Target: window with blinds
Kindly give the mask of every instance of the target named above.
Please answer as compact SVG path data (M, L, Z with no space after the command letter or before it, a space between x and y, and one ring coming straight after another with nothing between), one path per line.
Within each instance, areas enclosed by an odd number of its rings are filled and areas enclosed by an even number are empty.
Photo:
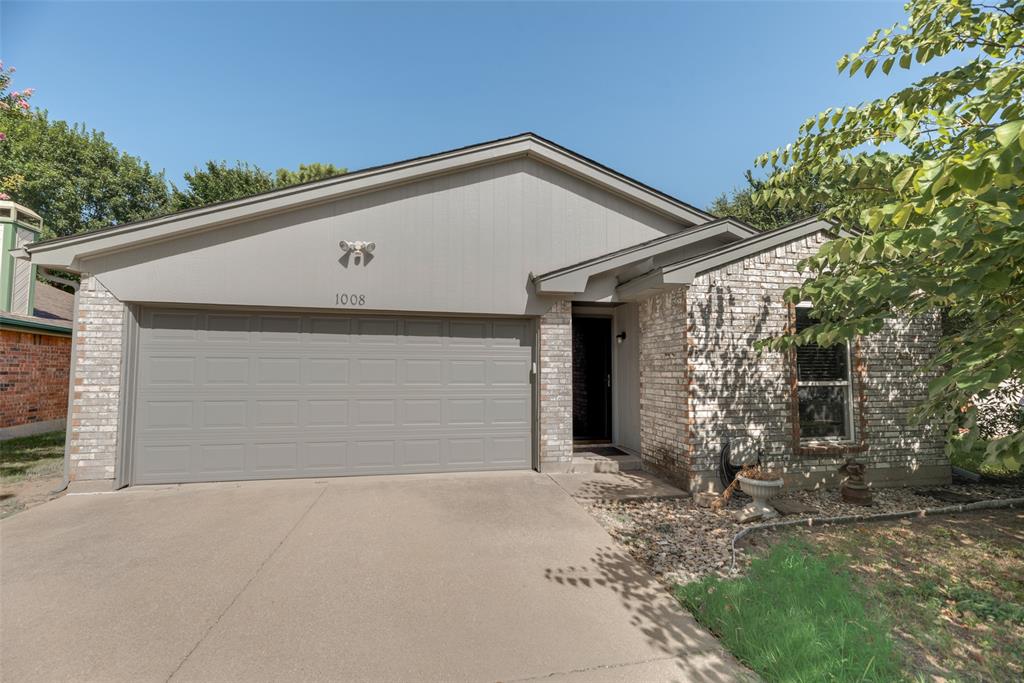
M853 440L852 417L852 386L850 372L850 352L848 342L829 347L823 347L813 343L800 346L796 349L797 393L800 440ZM796 331L799 332L814 324L809 306L801 305L796 307Z

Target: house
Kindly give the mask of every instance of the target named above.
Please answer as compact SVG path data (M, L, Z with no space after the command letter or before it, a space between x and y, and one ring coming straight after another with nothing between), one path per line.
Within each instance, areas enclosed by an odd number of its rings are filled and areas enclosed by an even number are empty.
M645 468L695 489L713 489L722 444L777 462L796 486L827 484L850 454L869 465L869 479L880 485L949 481L941 431L933 425L911 426L906 419L909 408L925 395L928 377L917 370L936 347L938 320L895 320L881 333L846 346L790 354L754 352L753 341L807 321L807 311L783 303L783 290L801 280L795 264L836 233L832 224L812 218L769 233L700 210L534 134L528 133L162 217L26 246L21 255L41 267L80 272L68 470L73 481L102 480L114 486L204 481L516 469L560 472L572 467L574 440L606 441L639 455Z
M14 258L13 253L38 238L42 225L40 217L33 211L14 202L3 200L0 204L0 440L64 429L68 400L73 308L74 295L37 279L36 265Z

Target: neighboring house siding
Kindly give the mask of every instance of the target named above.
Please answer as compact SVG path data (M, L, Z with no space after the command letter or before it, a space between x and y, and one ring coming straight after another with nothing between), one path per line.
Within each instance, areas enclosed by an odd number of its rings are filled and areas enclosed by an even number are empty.
M684 225L536 160L515 159L366 194L91 259L90 271L99 274L110 290L122 300L280 307L334 308L338 292L366 294L364 309L478 314L541 315L550 303L532 293L529 276L682 230ZM340 240L371 240L377 245L371 261L356 264L356 258L341 259ZM230 277L225 277L226 264L233 264Z
M118 428L122 338L125 313L125 307L94 276L83 274L79 294L77 319L75 323L75 377L71 408L68 449L69 459L69 478L73 480L110 479L114 477Z
M570 300L562 300L555 303L547 313L539 318L539 422L540 470L545 471L567 471L571 466L573 450L573 417L572 308Z
M0 331L0 430L29 424L63 420L66 414L69 379L69 369L71 342L69 337L4 329Z
M790 483L805 487L837 482L838 468L850 456L868 465L868 479L879 484L947 482L950 470L943 449L943 431L933 425L915 426L908 424L908 412L925 396L928 378L918 368L935 350L939 332L937 320L893 321L881 332L859 341L859 359L867 376L861 387L855 374L854 423L866 425L862 438L865 448L859 452L808 454L795 452L789 355L775 352L757 353L753 343L787 329L790 318L789 308L783 301L784 290L803 282L795 264L815 252L826 237L819 233L697 277L687 293L689 322L688 359L693 381L690 385L692 487L706 490L717 486L716 470L721 447L728 438L736 458L754 458L760 449L770 462L782 466ZM857 399L862 389L864 405Z
M29 307L31 295L32 273L33 269L30 262L19 259L13 259L13 273L11 307L11 312L24 315L31 315L34 313ZM22 227L17 227L15 246L19 248L34 240L37 234Z
M640 382L640 436L641 456L646 467L679 480L687 480L692 472L687 446L687 433L689 421L687 399L686 333L687 311L685 290L677 289L642 300L639 305L640 346L639 350Z

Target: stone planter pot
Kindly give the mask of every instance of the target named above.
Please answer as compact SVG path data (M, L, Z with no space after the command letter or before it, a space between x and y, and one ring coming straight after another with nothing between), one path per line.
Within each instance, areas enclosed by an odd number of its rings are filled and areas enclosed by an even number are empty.
M784 483L783 479L771 480L761 480L751 479L741 476L737 476L741 490L752 498L753 502L743 509L749 519L752 513L760 513L760 518L765 519L777 517L778 513L772 506L768 504L768 500L780 492Z

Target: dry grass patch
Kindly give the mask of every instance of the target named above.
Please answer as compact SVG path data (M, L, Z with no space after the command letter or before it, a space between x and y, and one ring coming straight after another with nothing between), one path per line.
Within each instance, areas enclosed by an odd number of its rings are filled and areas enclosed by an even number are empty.
M0 518L8 516L39 503L55 498L53 491L59 487L63 480L63 466L65 433L61 431L0 442Z
M1024 681L1024 511L1004 510L950 516L786 532L754 538L747 551L765 548L796 537L809 543L816 555L839 557L867 596L891 615L892 635L905 663L904 668L909 679L932 681Z

